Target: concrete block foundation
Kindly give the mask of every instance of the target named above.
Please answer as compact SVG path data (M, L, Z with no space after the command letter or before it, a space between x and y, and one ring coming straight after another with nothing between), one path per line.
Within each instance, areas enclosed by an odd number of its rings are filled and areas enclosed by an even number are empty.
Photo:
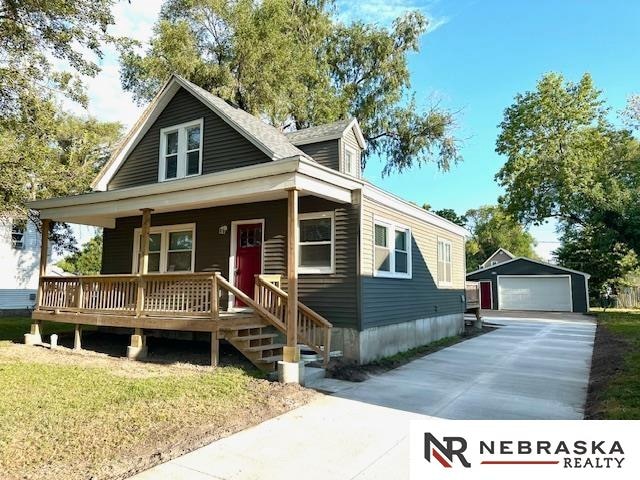
M332 339L332 350L343 350L343 358L363 364L420 346L426 345L443 338L461 334L464 330L464 314L458 313L425 318L399 323L369 328L361 331L348 328L334 328Z

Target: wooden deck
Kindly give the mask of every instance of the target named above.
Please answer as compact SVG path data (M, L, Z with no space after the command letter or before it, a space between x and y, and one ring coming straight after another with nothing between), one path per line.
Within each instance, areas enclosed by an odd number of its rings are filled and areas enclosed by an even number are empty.
M278 276L256 276L254 296L250 297L232 285L218 273L190 273L184 274L108 275L55 277L40 277L37 307L32 314L33 320L95 326L132 328L135 332L133 337L143 337L144 330L166 330L208 332L212 334L212 364L217 363L217 342L221 339L234 339L230 342L260 368L272 369L279 356L277 350L281 345L273 343L273 338L288 334L288 294L280 289ZM328 362L330 350L331 323L305 305L298 302L297 317L294 327L298 341L314 350ZM220 308L222 301L232 294L249 308L240 311L225 311ZM134 343L144 345L143 339L136 338Z

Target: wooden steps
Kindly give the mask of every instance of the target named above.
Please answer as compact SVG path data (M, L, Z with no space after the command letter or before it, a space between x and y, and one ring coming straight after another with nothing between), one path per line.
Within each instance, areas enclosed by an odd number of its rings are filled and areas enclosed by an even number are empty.
M284 345L277 340L281 335L275 328L256 315L249 315L245 314L241 322L233 321L227 322L224 320L221 322L220 329L222 336L258 368L261 370L269 372L276 370L277 361L282 360L282 349Z

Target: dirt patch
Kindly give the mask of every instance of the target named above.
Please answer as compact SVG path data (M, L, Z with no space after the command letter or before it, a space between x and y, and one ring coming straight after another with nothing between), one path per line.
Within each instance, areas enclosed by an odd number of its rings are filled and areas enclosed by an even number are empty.
M604 418L600 396L615 376L623 370L624 366L624 359L627 353L631 351L632 347L632 343L626 339L610 331L608 327L602 323L598 323L596 330L587 397L585 408L585 419L600 419Z
M404 365L414 360L436 352L442 349L489 332L494 331L497 327L485 324L481 331L471 327L466 328L464 333L458 336L445 338L424 346L418 347L405 352L399 353L390 357L386 357L368 364L360 365L354 362L343 360L332 361L327 368L327 377L354 382L362 382L368 379L372 375L376 375L381 374Z

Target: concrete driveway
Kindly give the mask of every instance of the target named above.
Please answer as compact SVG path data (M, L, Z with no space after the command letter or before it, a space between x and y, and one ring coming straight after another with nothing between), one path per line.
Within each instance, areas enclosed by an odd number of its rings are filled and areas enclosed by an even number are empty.
M494 321L504 325L497 330L450 347L359 384L327 380L325 384L342 389L334 396L322 396L305 406L216 442L135 476L135 480L169 479L174 480L222 479L239 480L279 478L383 480L408 478L409 426L412 419L429 419L428 415L456 419L568 419L581 418L586 395L595 326L586 316L573 319L500 318Z
M442 350L338 393L340 397L417 413L452 419L582 419L586 396L596 323L587 316L565 315L543 315L551 318L510 318L503 315L499 318L484 317L485 321L502 325L497 330Z

